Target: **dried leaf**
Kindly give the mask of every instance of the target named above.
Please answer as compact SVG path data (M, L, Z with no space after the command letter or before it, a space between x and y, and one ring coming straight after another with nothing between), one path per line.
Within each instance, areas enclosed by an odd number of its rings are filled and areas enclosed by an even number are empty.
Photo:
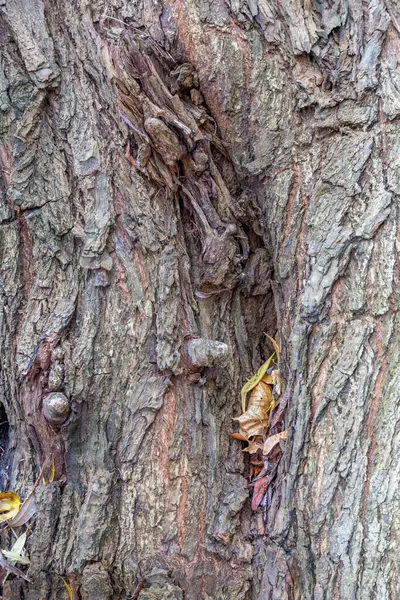
M14 565L17 563L27 565L31 564L29 558L23 555L23 551L26 541L26 532L25 532L19 536L14 543L11 550L1 550L2 553L11 564Z
M19 496L15 492L11 491L8 491L0 493L0 522L6 521L15 517L18 513L20 508L21 502Z
M48 480L47 477L43 476L43 483L46 485L53 482L55 477L55 464L54 457L53 455L51 461L51 465L50 476Z
M275 355L271 355L268 359L259 369L256 374L247 381L242 388L241 393L241 399L242 409L244 413L246 410L246 399L247 393L251 391L261 380L270 366L273 359Z
M68 594L69 600L74 600L73 591L71 587L63 577L63 581Z
M55 463L54 456L52 456L51 465L50 482L52 483L54 481L55 475Z
M240 433L231 433L230 435L234 438L239 440L242 441L247 441L248 438Z
M267 439L263 445L263 452L264 456L267 456L272 449L278 444L281 439L285 440L287 437L288 433L288 429L285 430L272 436L271 436Z
M6 559L1 550L0 552L0 565L1 567L17 576L22 578L29 582L31 582L31 581L21 570L14 566L9 562Z
M261 479L257 480L254 484L249 484L254 487L252 502L251 506L253 510L256 510L262 501L270 483L271 483L271 476L266 476Z
M33 490L26 499L21 506L19 511L15 517L9 521L10 527L19 527L25 524L34 516L36 512L36 508L34 495Z
M280 449L277 445L280 439L286 439L288 434L287 430L271 436L263 443L260 438L264 438L270 427L271 412L277 407L274 412L284 414L280 404L282 389L282 381L279 367L280 359L280 348L276 341L268 335L275 351L256 373L243 387L241 391L242 415L234 419L239 422L240 426L239 432L233 435L236 439L248 441L248 447L242 451L250 453L250 477L257 477L249 486L253 488L252 509L256 510L263 501L267 492L266 505L270 505L272 490L269 486L275 476L281 455ZM251 392L247 405L246 411L246 400L248 392ZM276 425L276 415L272 418ZM269 454L268 461L263 457ZM276 452L271 451L276 447ZM258 451L262 449L262 454Z
M248 447L243 449L243 452L247 452L251 454L254 454L259 451L258 450L263 448L263 446L262 442L255 440L249 440L248 443Z
M272 395L272 388L260 380L250 395L248 405L248 409L240 416L233 419L240 423L240 434L248 438L254 436L261 436L267 432L269 427L269 415L275 404L275 401Z
M274 348L275 354L276 352L277 361L276 361L279 366L280 362L280 348L276 341L271 337L267 334L266 335L271 342Z

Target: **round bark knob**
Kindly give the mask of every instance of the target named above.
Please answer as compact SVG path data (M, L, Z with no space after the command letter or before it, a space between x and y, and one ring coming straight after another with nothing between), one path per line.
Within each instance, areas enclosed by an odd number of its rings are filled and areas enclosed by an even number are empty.
M55 392L48 395L43 399L43 414L47 421L51 423L56 425L60 425L64 423L68 418L70 412L70 408L68 398L64 394L59 392Z

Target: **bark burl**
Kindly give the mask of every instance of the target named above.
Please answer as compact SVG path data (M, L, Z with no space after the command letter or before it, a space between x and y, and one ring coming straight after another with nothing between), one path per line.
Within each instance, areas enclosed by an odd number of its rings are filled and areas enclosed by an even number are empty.
M75 600L196 600L356 600L398 598L399 500L399 272L398 195L400 191L400 9L394 0L303 2L299 0L94 0L1 0L0 5L0 278L0 394L1 486L28 495L41 469L55 463L55 482L36 489L37 517L28 539L32 584L10 576L3 587L3 600L51 600L68 597L63 578L70 584ZM290 428L266 523L250 509L247 464L239 442L229 436L240 410L239 389L271 352L264 332L276 337L282 347L286 427ZM1 548L10 548L10 531L2 530Z

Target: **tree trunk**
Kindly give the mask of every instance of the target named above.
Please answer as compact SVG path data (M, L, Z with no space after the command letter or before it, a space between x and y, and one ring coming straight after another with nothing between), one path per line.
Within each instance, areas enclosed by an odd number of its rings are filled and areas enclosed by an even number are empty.
M372 0L343 2L175 0L153 2L4 0L1 5L0 123L1 375L1 485L27 497L39 474L52 482L36 487L36 520L27 541L31 583L10 576L2 588L4 600L68 598L63 579L69 583L75 600L227 599L392 599L400 597L398 572L399 446L399 291L398 232L400 77L400 10L393 0ZM239 389L271 352L264 334L275 335L283 351L285 422L290 431L267 515L250 511L247 463L239 442L231 438L232 418L240 413ZM11 531L3 529L0 547L9 548ZM68 399L68 412L53 403Z

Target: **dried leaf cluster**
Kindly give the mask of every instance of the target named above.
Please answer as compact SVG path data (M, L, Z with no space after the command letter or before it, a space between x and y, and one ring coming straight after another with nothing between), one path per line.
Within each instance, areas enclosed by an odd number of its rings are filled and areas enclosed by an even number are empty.
M10 549L0 549L0 567L6 570L6 574L3 583L11 573L30 582L28 575L14 565L18 564L26 566L30 566L30 561L25 552L25 546L29 529L29 524L23 533L17 536L16 529L28 524L28 522L36 515L36 509L34 492L43 479L43 485L53 482L55 475L55 468L54 459L52 459L49 479L43 477L44 467L41 471L37 480L32 489L24 501L22 503L18 494L11 490L5 491L0 493L0 523L6 523L9 527L13 536L17 538Z
M275 340L268 336L274 348L274 352L251 379L245 383L241 391L242 414L233 420L239 422L239 431L231 435L249 445L242 451L250 453L250 486L253 490L252 499L252 510L263 507L264 517L271 503L273 485L272 485L282 453L281 441L287 439L288 429L284 430L283 411L279 410L282 391L282 384L280 368L280 349Z
M24 550L27 537L27 530L18 536L15 532L15 529L27 524L30 519L34 516L36 511L33 489L22 504L19 497L14 491L7 491L0 493L0 522L6 522L9 526L16 539L12 546L9 550L1 548L0 553L0 566L6 570L6 574L3 583L10 573L29 581L30 580L25 573L15 566L17 563L23 565L30 565L29 559L25 554Z

